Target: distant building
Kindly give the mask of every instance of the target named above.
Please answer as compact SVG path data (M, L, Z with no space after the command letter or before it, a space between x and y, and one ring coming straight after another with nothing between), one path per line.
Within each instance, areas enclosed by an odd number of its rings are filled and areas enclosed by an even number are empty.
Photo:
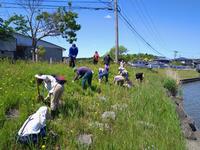
M5 57L14 58L15 56L17 43L16 45L16 40L15 38L11 38L9 39L3 40L5 41L0 40L0 55L1 59L3 56L3 58Z
M172 61L171 60L166 58L167 57L158 57L154 59L154 61L162 63L168 64Z
M22 35L22 34L15 33L14 36L14 38L10 38L12 39L5 41L1 41L0 39L0 57L7 57L17 59L22 59L27 60L32 58L32 40L30 37ZM65 50L64 48L51 43L43 40L39 40L41 41L38 41L37 46L43 46L45 49L45 53L43 57L42 56L42 60L47 60L48 62L51 58L52 61L62 61L62 54Z
M194 60L183 57L178 57L180 58L175 58L174 61L179 62L183 65L193 66L191 65L193 65L193 61Z

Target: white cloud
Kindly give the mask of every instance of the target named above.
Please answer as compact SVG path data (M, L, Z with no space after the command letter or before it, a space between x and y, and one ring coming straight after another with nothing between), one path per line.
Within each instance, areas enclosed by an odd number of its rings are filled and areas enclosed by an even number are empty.
M109 15L107 15L103 18L108 19L110 19L113 18Z

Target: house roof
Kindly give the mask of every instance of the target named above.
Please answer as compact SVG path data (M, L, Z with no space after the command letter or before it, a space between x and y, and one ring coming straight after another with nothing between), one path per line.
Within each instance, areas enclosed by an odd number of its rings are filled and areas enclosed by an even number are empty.
M32 41L31 37L23 35L19 33L14 33L14 36L17 40L17 45L27 46L31 46L32 45ZM41 45L45 47L54 48L65 50L66 50L66 49L62 47L46 41L42 40L38 41L38 45L37 43L38 46Z
M191 60L193 59L189 59L184 57L180 57L173 60L180 61L184 61Z

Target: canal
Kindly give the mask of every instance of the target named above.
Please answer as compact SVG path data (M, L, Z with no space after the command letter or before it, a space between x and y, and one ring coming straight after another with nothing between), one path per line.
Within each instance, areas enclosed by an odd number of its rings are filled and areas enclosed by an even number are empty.
M184 105L184 108L186 112L195 122L197 128L200 129L200 81L196 81L198 82L193 82L185 84L182 85L183 96L184 102L183 101Z

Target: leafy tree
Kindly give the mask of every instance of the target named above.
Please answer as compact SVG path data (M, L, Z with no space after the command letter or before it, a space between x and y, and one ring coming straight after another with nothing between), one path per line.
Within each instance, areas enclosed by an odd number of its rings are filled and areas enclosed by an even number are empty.
M16 31L24 35L26 35L32 38L33 58L34 62L35 61L36 49L38 41L46 37L53 36L61 36L66 39L69 43L71 43L77 40L76 37L76 31L80 30L80 25L76 23L76 19L79 18L77 14L71 11L66 11L65 8L58 8L57 11L52 13L43 11L43 13L40 9L41 7L42 0L20 0L20 5L26 10L27 14L28 15L18 15L16 14L10 18L7 22L8 24L12 24L15 30ZM71 6L70 2L69 5Z
M37 47L37 49L36 54L39 60L43 59L42 58L42 56L43 58L46 52L46 49L42 46L41 45Z
M0 40L8 40L11 36L12 38L13 29L10 27L8 25L1 17L0 20Z
M122 55L127 53L128 52L127 48L126 48L122 45L120 45L119 48L119 57L122 56ZM108 53L113 59L115 56L115 47L112 47Z

